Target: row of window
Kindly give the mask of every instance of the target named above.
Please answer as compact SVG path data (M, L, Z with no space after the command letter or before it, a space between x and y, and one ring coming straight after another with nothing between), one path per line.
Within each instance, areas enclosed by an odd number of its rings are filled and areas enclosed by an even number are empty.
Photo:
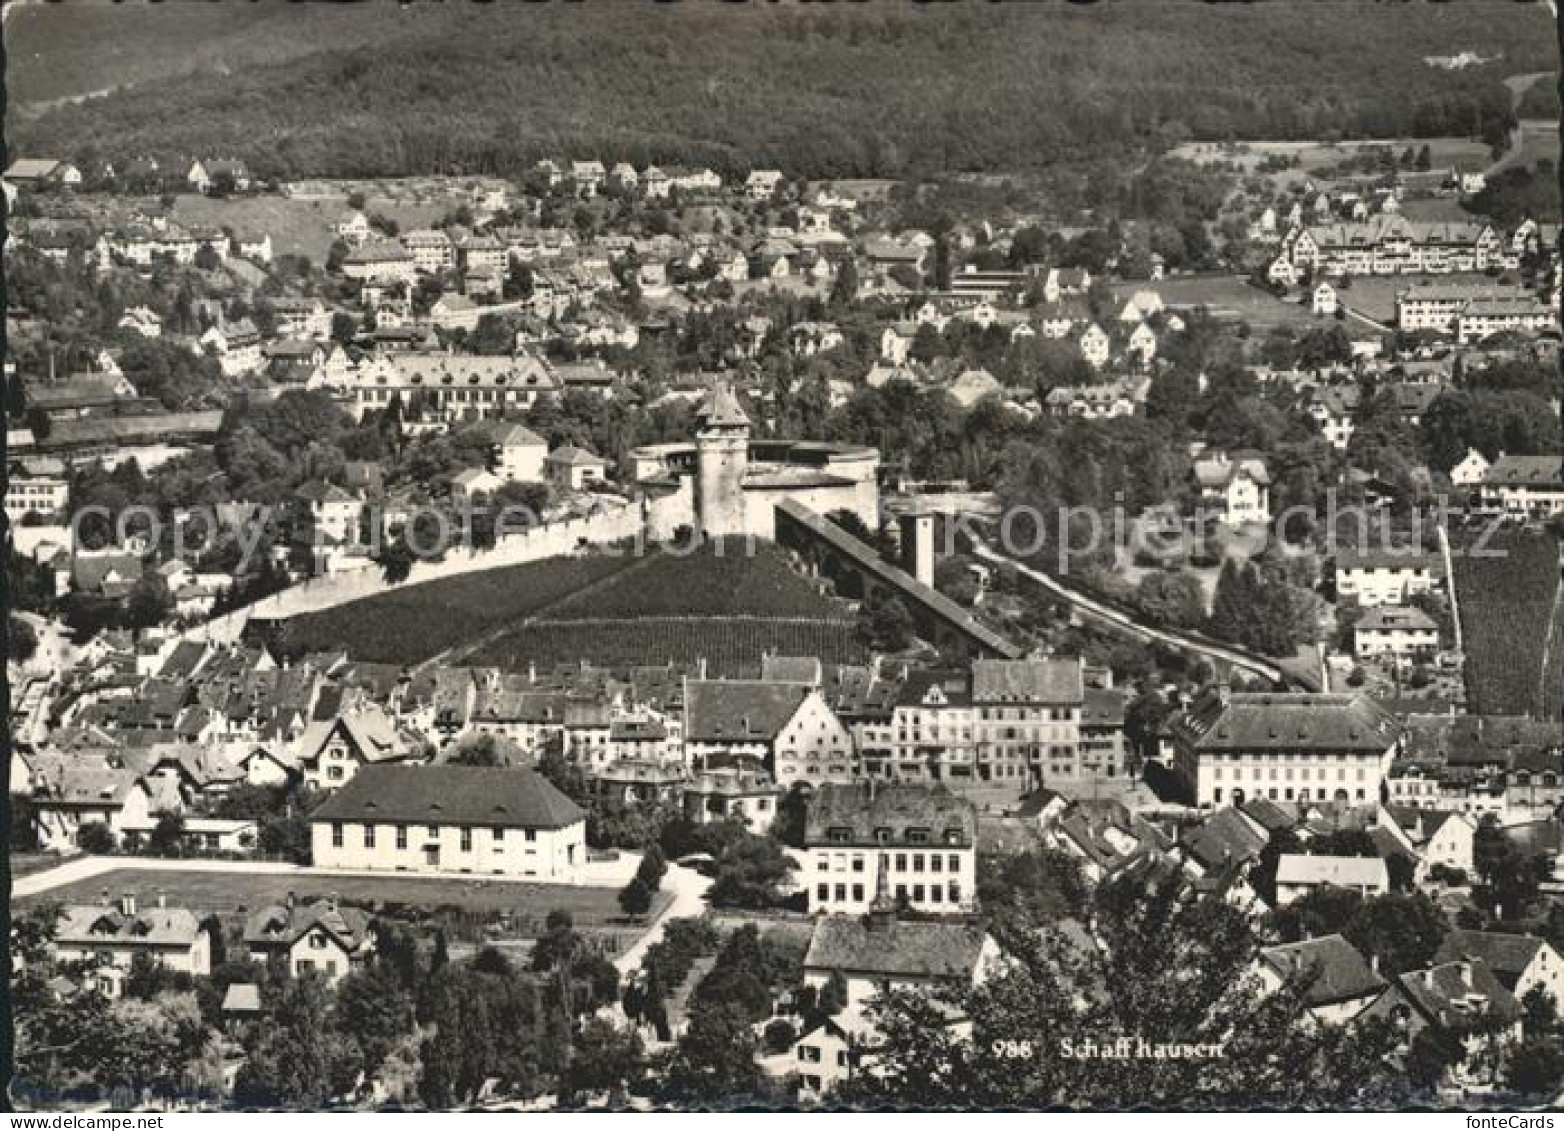
M891 858L891 871L903 873L910 871L914 873L930 872L937 873L947 870L953 873L961 871L961 858L958 854L922 853L896 853ZM827 854L821 853L818 859L817 871L850 871L860 873L866 872L866 858L861 854L855 854L850 857L843 853Z
M362 843L364 848L373 850L377 845L377 825L367 824L362 827ZM395 848L405 851L408 847L409 825L394 825ZM459 851L473 851L473 827L459 827ZM331 826L332 846L341 849L345 844L345 824L335 821ZM506 828L493 827L489 830L492 845L499 847L505 842ZM427 839L435 841L441 840L443 826L431 825L426 828ZM522 830L524 842L533 843L537 838L537 830L528 828Z
M943 886L936 884L897 884L893 889L896 900L909 900L913 903L961 904L961 885L953 880ZM849 901L849 891L852 903L862 903L865 899L866 886L859 883L850 884L838 883L834 884L818 883L816 890L816 902L821 903L844 903Z

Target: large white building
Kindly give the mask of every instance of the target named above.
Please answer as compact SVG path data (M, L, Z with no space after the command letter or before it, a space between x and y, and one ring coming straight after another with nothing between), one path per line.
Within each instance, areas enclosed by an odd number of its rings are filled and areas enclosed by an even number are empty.
M1395 719L1364 695L1319 693L1234 693L1218 686L1170 724L1176 767L1191 789L1199 807L1214 807L1259 798L1281 801L1333 801L1362 805L1375 805L1401 735Z
M584 812L539 774L529 769L453 766L376 766L367 766L311 815L312 851L315 867L439 874L505 875L568 883L577 880L586 855Z
M1338 600L1352 600L1363 607L1404 604L1415 596L1433 591L1444 584L1443 564L1437 555L1415 547L1358 549L1344 547L1338 551L1334 566L1334 580Z
M975 868L977 823L975 807L941 786L867 784L823 786L810 797L805 834L805 866L799 881L806 887L810 913L859 914L868 911L878 897L922 913L963 914L976 908Z

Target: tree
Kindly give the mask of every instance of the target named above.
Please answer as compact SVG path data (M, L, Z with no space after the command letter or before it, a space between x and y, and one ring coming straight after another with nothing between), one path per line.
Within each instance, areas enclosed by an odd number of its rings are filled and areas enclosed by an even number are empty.
M787 1053L798 1040L798 1034L793 1025L783 1018L775 1018L766 1025L762 1033L762 1041L767 1054L775 1056Z
M36 654L38 643L37 634L30 623L13 615L8 618L7 651L9 661L19 664L26 664Z
M888 1099L920 1107L1092 1106L1119 1103L1127 1094L1148 1105L1187 1103L1195 1095L1203 1106L1348 1102L1387 1077L1381 1061L1395 1045L1392 1027L1377 1022L1336 1029L1313 1025L1305 1015L1302 979L1262 994L1252 973L1255 940L1244 914L1217 897L1187 898L1182 880L1123 877L1100 886L1093 902L1093 944L1082 945L1054 932L999 931L1006 963L978 988L938 995L893 992L870 1006L880 1038L874 1072L855 1079L849 1101ZM1148 1045L1220 1043L1223 1055L1177 1060L1133 1057L1099 1059L1076 1052L1086 1041L1101 1043L1104 1033L1131 1034ZM971 1020L971 1037L958 1039L937 1019L954 1006ZM1005 1055L1022 1047L1026 1056Z
M861 633L874 648L888 652L901 652L910 647L915 639L913 620L904 603L897 597L885 597L875 594L863 607L860 613Z
M387 1056L413 1029L415 1023L413 995L397 970L389 962L378 962L349 972L336 986L334 1022L336 1029L354 1035L357 1058L356 1068L370 1078L379 1071Z
M76 844L85 853L97 855L109 854L115 850L116 844L114 835L107 824L101 821L88 821L79 826L76 836Z
M184 817L178 812L164 812L159 818L149 838L149 848L154 855L169 857L181 855L182 843L184 831Z
M693 1012L689 1028L679 1042L665 1072L663 1095L664 1100L692 1104L717 1102L728 1105L754 1092L758 1083L758 1071L754 1063L756 1041L749 1016L741 1005L730 1002L704 1006Z
M603 1018L592 1018L583 1025L572 1042L572 1054L560 1085L561 1101L569 1102L579 1095L587 1093L615 1093L641 1078L646 1070L641 1039L634 1031L622 1031Z
M1564 1076L1564 1035L1536 1038L1527 1038L1509 1052L1505 1081L1507 1087L1523 1096L1548 1097L1556 1096Z
M649 911L652 905L652 892L642 878L637 874L621 891L618 898L620 908L629 917L639 919Z
M1473 893L1474 900L1500 917L1520 918L1536 898L1540 884L1547 874L1545 859L1539 856L1529 856L1502 830L1493 814L1484 817L1474 835L1473 852L1474 868L1483 886Z
M668 867L663 852L657 845L652 844L644 851L641 862L637 870L636 877L641 879L650 893L659 890Z
M331 1098L329 1083L332 1036L328 1028L329 995L323 980L317 976L307 975L279 980L262 985L268 1023L251 1029L246 1046L246 1058L235 1087L235 1099L247 1107L319 1107Z
M759 909L775 906L781 901L780 886L788 877L790 869L789 860L777 843L765 837L745 833L723 850L717 858L714 881L709 891L710 902L715 907L732 907Z

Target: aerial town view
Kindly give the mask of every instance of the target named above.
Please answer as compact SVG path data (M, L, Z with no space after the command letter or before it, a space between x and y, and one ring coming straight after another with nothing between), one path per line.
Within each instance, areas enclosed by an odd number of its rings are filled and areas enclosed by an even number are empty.
M1564 479L1557 13L1549 2L1099 0L1099 4L718 2L240 4L25 2L6 4L5 337L10 1105L44 1112L805 1110L1539 1110L1564 1106Z

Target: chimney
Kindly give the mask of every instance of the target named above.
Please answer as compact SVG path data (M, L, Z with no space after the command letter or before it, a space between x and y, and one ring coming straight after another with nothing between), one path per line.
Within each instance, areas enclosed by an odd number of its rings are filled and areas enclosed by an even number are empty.
M1369 957L1369 963L1372 974L1378 975L1380 970L1380 958L1378 954L1371 954Z
M290 912L294 909L296 900L295 894L291 889L286 893L285 902L285 906Z
M127 917L133 917L136 913L136 898L134 893L126 892L121 896L120 905L120 912Z

